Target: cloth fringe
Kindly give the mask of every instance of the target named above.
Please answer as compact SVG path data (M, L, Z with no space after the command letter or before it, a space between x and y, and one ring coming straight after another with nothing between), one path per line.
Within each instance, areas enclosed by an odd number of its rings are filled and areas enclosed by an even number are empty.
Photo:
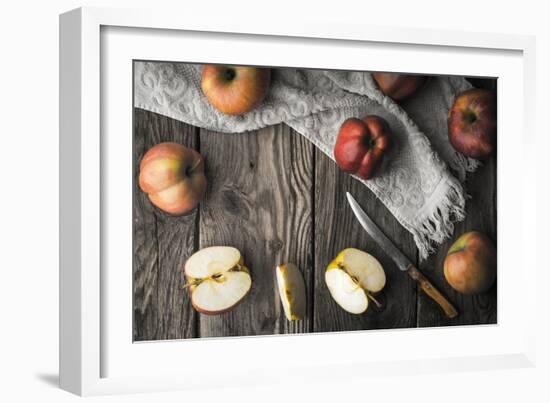
M421 259L426 259L431 252L435 251L436 247L446 241L453 234L454 228L454 224L463 220L466 215L465 207L466 199L462 185L456 178L448 179L449 185L445 193L440 197L440 201L432 213L424 217L424 220L415 226L408 229L412 234L419 251Z

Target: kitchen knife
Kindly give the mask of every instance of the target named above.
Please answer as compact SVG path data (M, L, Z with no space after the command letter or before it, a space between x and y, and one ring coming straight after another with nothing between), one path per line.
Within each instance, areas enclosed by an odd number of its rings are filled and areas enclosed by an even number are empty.
M379 245L385 252L396 264L400 270L408 273L411 278L417 281L423 291L440 306L448 318L453 318L457 316L458 312L454 307L430 282L409 260L377 226L365 212L349 192L346 192L348 201L355 215L362 226L365 230Z

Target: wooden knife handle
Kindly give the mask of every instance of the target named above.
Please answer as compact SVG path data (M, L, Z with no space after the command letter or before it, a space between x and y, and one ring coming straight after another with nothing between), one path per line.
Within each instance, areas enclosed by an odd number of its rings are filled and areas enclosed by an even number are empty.
M457 316L458 314L457 310L454 307L431 283L417 268L412 265L406 270L412 278L419 283L420 286L423 291L441 307L447 317L451 319Z

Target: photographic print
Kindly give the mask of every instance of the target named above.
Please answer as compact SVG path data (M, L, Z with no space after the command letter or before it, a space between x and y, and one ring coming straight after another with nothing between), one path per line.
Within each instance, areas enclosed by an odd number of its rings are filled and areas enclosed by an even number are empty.
M497 324L497 188L497 79L362 71L342 71L288 67L242 66L135 60L133 67L133 179L133 232L133 330L134 342L199 338L273 335L444 326Z

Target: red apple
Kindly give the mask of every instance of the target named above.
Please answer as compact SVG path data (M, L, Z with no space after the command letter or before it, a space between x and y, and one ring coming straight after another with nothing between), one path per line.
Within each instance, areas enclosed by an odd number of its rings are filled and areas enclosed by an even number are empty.
M480 232L473 231L465 233L458 238L451 247L448 252L444 264L444 275L448 283L457 291L466 294L477 294L485 292L492 286L496 278L497 255L495 247L489 238Z
M271 70L267 68L262 68L239 66L213 65L204 65L202 71L201 88L211 105L223 113L231 115L239 115L250 111L256 107L262 102L266 95L270 84Z
M178 215L188 212L196 207L206 191L206 178L204 172L204 161L201 155L194 150L175 143L167 142L156 145L147 151L140 162L139 187L146 193L153 204L169 214Z
M423 85L427 78L426 76L418 75L401 74L391 73L371 73L374 79L382 92L396 101L402 101L409 97L419 89Z
M453 147L459 152L469 157L477 159L483 159L489 156L493 152L496 147L497 126L496 117L496 98L494 93L488 90L482 89L470 89L460 94L456 97L448 115L448 131L449 139Z
M341 169L345 172L356 175L364 179L370 179L375 173L382 161L384 155L391 146L389 125L383 118L373 115L368 115L361 120L356 118L350 118L343 122L340 128L334 149L334 155L336 162Z

